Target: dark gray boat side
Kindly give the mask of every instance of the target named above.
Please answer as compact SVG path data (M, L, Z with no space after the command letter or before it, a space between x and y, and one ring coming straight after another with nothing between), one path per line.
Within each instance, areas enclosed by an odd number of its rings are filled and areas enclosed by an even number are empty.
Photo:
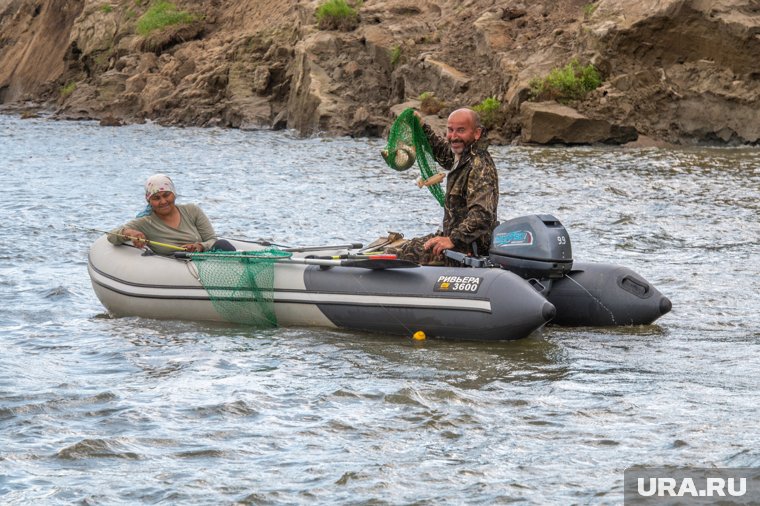
M327 269L311 268L304 273L306 290L317 293L357 294L357 303L319 304L319 309L338 327L397 334L408 336L420 330L430 337L453 338L467 340L511 340L525 337L555 316L555 308L527 282L513 273L500 269L477 269L453 267L427 267L414 269L370 271L339 267ZM368 296L379 299L388 297L388 303L368 305L359 301Z
M573 269L563 277L552 282L547 299L557 307L557 314L552 324L568 326L648 325L671 310L671 302L650 283L629 268L611 264L574 263Z

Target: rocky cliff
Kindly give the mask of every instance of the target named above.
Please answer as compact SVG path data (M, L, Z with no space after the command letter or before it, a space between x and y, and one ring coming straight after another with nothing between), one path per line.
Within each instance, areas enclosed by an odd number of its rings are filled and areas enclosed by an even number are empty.
M444 118L451 109L495 96L503 107L490 135L498 140L547 143L628 142L639 135L671 143L760 143L760 4L755 0L538 0L534 2L479 0L367 0L359 6L359 24L349 31L319 29L314 19L319 0L176 0L177 8L193 14L194 19L139 36L135 25L151 4L146 0L0 0L0 102L7 107L52 107L57 118L107 118L114 123L153 120L163 124L215 126L242 128L293 128L304 134L382 136L399 108L417 104L421 93L433 94L443 105L431 119ZM599 68L604 83L582 99L563 104L530 102L529 81L575 59Z

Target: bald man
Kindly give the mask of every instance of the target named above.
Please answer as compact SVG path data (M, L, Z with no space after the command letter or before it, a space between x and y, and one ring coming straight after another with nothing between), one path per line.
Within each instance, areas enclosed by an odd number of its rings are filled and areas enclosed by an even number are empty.
M422 124L437 163L448 171L444 209L443 228L434 234L412 239L397 248L389 248L387 252L396 254L401 258L423 264L456 264L443 256L443 250L450 249L461 252L487 255L491 243L492 231L496 224L499 192L497 171L487 148L487 140L481 139L483 130L477 113L464 107L451 113L447 120L447 130L445 139L438 135L415 113Z

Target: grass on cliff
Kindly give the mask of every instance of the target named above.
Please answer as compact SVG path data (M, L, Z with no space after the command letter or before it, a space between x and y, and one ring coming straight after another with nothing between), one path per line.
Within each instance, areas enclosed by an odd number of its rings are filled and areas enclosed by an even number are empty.
M60 90L60 97L65 99L67 97L76 90L77 86L77 83L73 82L69 82L63 86Z
M392 67L395 67L400 61L402 53L401 47L398 44L391 49L390 54L390 62Z
M317 7L315 14L318 28L324 30L335 30L350 31L357 27L359 22L359 18L358 11L344 0L326 0Z
M473 110L478 113L482 125L489 130L493 128L503 121L503 114L501 110L501 102L494 97L488 97L478 104L472 107Z
M420 102L420 111L426 115L437 114L446 106L445 102L437 97L433 92L426 92L421 93L418 98Z
M562 103L568 101L581 99L589 92L600 86L602 82L601 75L593 65L582 66L575 58L563 68L555 68L545 78L535 78L530 81L531 99L536 101L547 100L555 100Z
M164 0L159 0L152 5L137 21L137 33L142 36L147 35L153 31L172 25L186 23L191 23L198 20L198 16L186 11L178 11L176 6L172 3Z
M598 6L599 5L594 3L590 3L583 6L583 11L584 15L586 18L590 17L594 13Z

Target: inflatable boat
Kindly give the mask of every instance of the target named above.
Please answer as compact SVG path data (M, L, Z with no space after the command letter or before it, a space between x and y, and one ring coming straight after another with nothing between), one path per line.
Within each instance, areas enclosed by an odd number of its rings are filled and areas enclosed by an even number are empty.
M627 268L606 264L573 264L569 235L552 215L535 215L508 221L495 229L493 245L487 257L463 257L449 251L449 255L462 266L416 266L404 261L365 259L357 245L293 249L291 256L272 263L273 281L266 294L273 312L268 322L281 326L323 326L408 336L420 331L431 337L471 340L511 340L525 337L549 322L565 325L647 325L670 310L670 301L643 278ZM194 255L160 256L126 245L114 246L103 235L90 247L88 269L96 296L112 315L166 319L230 321L229 312L220 311L219 301L244 313L249 307L261 305L260 292L235 289L204 286ZM232 241L242 259L264 247L249 242Z

